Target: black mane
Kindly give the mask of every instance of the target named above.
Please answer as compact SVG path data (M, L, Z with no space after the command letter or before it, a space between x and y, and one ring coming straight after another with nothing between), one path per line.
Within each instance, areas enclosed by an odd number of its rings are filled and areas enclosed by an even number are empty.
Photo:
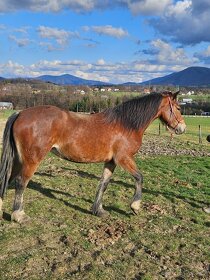
M113 108L110 108L104 111L105 118L108 123L114 123L118 122L120 123L126 128L130 130L137 130L145 125L155 116L157 112L163 96L157 93L153 93L142 97L138 97L127 101Z

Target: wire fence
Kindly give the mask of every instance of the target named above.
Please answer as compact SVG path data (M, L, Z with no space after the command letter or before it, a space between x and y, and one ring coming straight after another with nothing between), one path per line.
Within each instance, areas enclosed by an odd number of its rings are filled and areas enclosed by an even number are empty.
M205 144L207 136L210 135L210 117L192 116L184 116L185 122L187 127L186 130L185 134L181 136L183 141L184 140L189 141L194 143ZM174 137L173 136L159 120L156 120L148 127L147 132L152 134L164 136L171 136L172 139Z

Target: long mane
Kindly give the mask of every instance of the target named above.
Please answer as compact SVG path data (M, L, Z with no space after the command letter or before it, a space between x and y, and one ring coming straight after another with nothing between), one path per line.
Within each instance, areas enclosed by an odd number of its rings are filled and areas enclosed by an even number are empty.
M106 110L103 112L106 122L111 123L119 123L126 128L130 130L137 130L146 125L157 113L160 104L163 97L161 94L155 93L154 93L141 97L134 98L114 107L115 108L110 108Z

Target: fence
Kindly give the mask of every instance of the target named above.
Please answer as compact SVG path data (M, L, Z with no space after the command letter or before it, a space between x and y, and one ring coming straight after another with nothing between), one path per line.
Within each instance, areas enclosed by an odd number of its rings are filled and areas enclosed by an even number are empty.
M184 116L184 117L187 127L185 134L181 135L183 141L184 140L196 143L203 144L201 143L206 143L206 138L210 133L210 117L192 116ZM147 134L148 133L159 135L166 136L170 135L170 131L169 133L165 127L158 119L151 124L147 130Z

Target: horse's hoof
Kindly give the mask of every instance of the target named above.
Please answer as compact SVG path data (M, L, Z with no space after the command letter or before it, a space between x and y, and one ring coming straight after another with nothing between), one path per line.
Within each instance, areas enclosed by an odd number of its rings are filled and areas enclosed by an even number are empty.
M103 209L99 209L101 210L93 211L93 214L99 217L105 218L105 217L109 216L109 212Z
M135 215L137 215L139 211L140 207L140 202L138 201L139 202L135 201L133 202L132 202L130 206L131 208L131 209Z
M210 214L210 207L203 207L203 211L208 214Z
M109 216L109 212L104 210L101 210L97 212L97 216L100 217L104 218Z
M11 220L16 222L20 224L25 224L29 222L30 221L30 217L26 215L24 211L23 210L21 211L17 210L13 212L11 216Z

